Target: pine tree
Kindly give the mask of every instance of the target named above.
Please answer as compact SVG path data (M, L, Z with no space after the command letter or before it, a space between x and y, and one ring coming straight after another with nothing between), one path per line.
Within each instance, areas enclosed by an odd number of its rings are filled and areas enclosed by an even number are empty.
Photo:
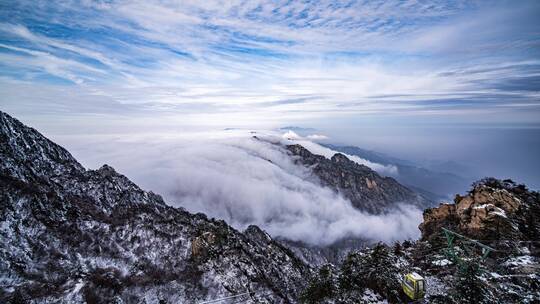
M323 300L335 296L337 289L336 285L334 281L334 271L331 265L327 264L322 266L319 270L318 274L311 280L308 286L302 293L300 297L300 302L303 303L312 304L319 303Z
M457 303L485 303L486 299L486 289L483 283L479 277L480 273L480 265L478 259L472 259L460 261L459 267L457 273L454 298Z

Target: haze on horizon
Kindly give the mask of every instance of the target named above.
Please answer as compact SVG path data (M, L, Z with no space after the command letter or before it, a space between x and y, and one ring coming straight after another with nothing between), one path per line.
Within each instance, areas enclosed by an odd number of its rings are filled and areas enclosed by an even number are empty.
M331 142L356 145L414 161L427 166L435 160L463 164L479 176L490 175L513 178L536 189L540 188L540 20L540 3L536 1L155 1L22 1L0 2L0 109L22 120L78 154L84 163L107 162L108 150L95 157L96 149L84 150L88 142L107 142L111 137L134 138L142 134L168 134L235 127L250 129L273 129L285 126L312 127Z

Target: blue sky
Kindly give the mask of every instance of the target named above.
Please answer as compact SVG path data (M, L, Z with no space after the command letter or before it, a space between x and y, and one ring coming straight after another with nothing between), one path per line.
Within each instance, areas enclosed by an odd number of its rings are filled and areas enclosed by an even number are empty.
M167 1L145 0L123 1L3 1L0 6L0 108L37 126L49 134L72 133L89 134L158 131L183 127L276 127L286 125L297 125L331 129L348 136L367 125L383 137L394 129L420 128L423 132L432 128L462 128L466 126L486 128L539 128L540 119L540 1Z
M4 108L16 113L42 115L127 113L152 117L164 115L173 119L180 114L196 123L211 119L216 124L292 121L347 116L390 116L407 120L411 117L496 124L539 123L540 51L540 4L535 1L296 1L3 1L0 5L0 87L4 92L0 98Z

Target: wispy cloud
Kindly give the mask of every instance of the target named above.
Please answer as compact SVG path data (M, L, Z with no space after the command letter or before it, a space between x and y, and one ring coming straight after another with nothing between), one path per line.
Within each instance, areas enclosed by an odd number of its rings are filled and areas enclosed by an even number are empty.
M3 87L18 82L17 88L24 90L24 83L47 85L49 97L25 92L26 103L43 104L44 99L65 98L67 92L72 96L94 96L100 91L100 100L109 100L111 105L131 105L122 108L146 113L150 116L166 111L170 113L198 112L205 117L236 117L245 120L254 115L273 119L354 115L373 115L394 113L439 114L468 110L497 112L497 107L519 111L525 104L529 111L540 111L538 72L540 49L539 23L536 17L540 11L540 4L531 1L512 4L504 2L436 1L317 1L237 1L81 1L21 1L0 4L0 63ZM0 102L14 112L24 111L12 101L20 94L11 89L0 98ZM100 112L101 102L92 103L85 97L85 107L78 108L75 100L71 112ZM48 112L54 112L54 102Z

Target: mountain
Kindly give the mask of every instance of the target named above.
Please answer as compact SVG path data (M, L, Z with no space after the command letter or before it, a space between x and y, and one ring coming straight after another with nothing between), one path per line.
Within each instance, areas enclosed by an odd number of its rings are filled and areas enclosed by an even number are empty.
M455 203L442 204L438 207L425 210L423 222L420 226L422 237L419 241L398 243L393 246L381 244L349 253L340 265L326 264L321 266L300 297L304 303L358 303L358 298L363 303L375 303L385 301L392 303L406 303L410 301L401 290L400 281L403 274L417 272L426 279L425 303L540 303L540 193L528 189L509 180L502 181L492 178L486 178L475 183L472 189L464 196L456 196ZM452 245L449 245L442 227L460 235L453 234Z
M414 205L422 209L431 205L431 202L408 188L402 185L391 177L383 177L368 167L350 160L341 153L337 153L329 159L323 156L314 154L300 145L288 145L287 149L293 156L297 157L297 161L303 165L311 168L313 173L320 179L321 184L335 190L351 201L353 206L362 211L375 214L380 214L396 207L398 203L405 203Z
M330 248L325 253L306 252L302 260L280 241L275 240L257 226L250 226L241 233L223 222L167 205L159 195L145 191L106 164L97 170L87 170L75 160L69 152L7 114L0 112L0 303L198 303L226 298L225 303L408 303L399 283L403 274L415 271L426 279L426 302L432 303L540 303L540 194L512 181L487 178L476 182L468 193L456 196L455 201L424 210L420 241L396 243L392 246L379 244L350 252L330 264L322 257L337 253ZM365 212L379 213L393 206L397 199L422 206L425 201L411 190L391 178L386 178L338 153L330 159L313 154L299 145L287 145L286 149L297 162L309 167L322 184L342 193ZM454 231L455 238L449 246L442 228Z
M463 166L453 163L454 170L450 171L448 167L437 167L441 169L445 168L447 170L434 170L417 165L413 162L396 158L380 153L353 146L343 146L328 144L323 145L333 150L360 157L369 161L386 165L392 165L397 167L398 174L394 176L398 182L435 201L446 199L451 195L455 194L467 189L474 179L468 177L471 173Z
M196 303L243 293L248 293L235 299L261 303L294 303L312 270L290 251L256 226L251 226L242 233L229 226L223 221L208 219L204 214L192 214L182 209L168 206L159 195L144 191L107 164L97 170L86 170L64 149L5 113L0 114L0 303Z
M364 159L377 163L384 165L399 165L414 166L415 164L410 161L397 158L378 152L369 150L354 146L345 146L330 144L323 144L323 146L327 147L333 150L337 151L351 155L355 155Z

